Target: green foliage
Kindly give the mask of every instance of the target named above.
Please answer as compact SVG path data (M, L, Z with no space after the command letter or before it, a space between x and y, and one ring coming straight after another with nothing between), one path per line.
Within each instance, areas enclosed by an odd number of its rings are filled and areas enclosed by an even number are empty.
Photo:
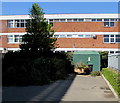
M51 27L50 23L49 25L48 23L45 19L44 17L44 13L42 8L40 8L38 4L34 3L32 6L32 8L30 12L31 13L30 15L31 19L29 21L28 19L26 31L28 33L26 34L22 37L22 42L20 46L21 50L27 52L32 52L34 54L38 52L42 52L40 51L44 52L49 51L52 49L52 50L57 47L57 44L54 42L56 42L56 38L50 38L53 36L54 32L55 31L50 29Z
M117 72L112 69L107 68L103 68L102 71L102 73L105 77L110 83L120 98L120 73Z
M16 51L18 52L10 52L6 53L3 59L3 69L2 73L3 83L4 86L10 86L10 85L14 86L33 85L41 85L51 83L53 81L60 79L64 79L69 75L67 74L73 73L73 65L71 65L71 61L68 59L67 54L57 53L52 53L51 51L50 55L47 55L43 53L40 57L36 58L29 58L29 55L33 55L31 54L25 54L27 53Z
M90 75L93 76L100 76L100 74L101 76L100 71L94 71L93 73L92 71Z

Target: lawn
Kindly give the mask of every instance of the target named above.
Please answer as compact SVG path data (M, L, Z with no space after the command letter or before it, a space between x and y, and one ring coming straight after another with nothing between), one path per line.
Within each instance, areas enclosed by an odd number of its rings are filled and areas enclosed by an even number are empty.
M112 69L107 68L103 68L102 71L102 73L109 82L114 89L118 96L120 97L120 73L119 73Z

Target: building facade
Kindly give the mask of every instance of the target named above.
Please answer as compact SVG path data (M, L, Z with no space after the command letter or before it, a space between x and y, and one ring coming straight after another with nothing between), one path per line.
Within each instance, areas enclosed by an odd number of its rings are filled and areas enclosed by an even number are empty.
M107 51L110 53L116 53L120 52L119 50L120 38L120 29L119 31L120 25L119 27L120 21L119 14L45 14L44 16L48 22L48 23L52 24L52 29L54 29L55 30L54 37L58 38L57 41L59 48L56 48L55 51L66 51L64 52L73 51ZM29 15L9 15L7 16L0 16L0 25L1 23L0 30L0 50L3 52L7 52L5 51L11 50L16 51L14 50L19 50L19 45L21 41L22 37L22 35L26 34L26 31L25 31L27 20L30 19Z

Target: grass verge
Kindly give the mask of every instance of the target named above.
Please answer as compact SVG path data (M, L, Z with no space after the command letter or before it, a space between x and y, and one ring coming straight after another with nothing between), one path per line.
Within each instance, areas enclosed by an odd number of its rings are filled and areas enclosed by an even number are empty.
M102 73L109 82L114 89L118 96L120 97L120 73L119 73L112 69L107 68L103 68L102 71Z

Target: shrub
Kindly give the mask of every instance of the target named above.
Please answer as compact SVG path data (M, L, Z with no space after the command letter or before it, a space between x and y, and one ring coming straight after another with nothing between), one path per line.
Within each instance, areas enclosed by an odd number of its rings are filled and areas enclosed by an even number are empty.
M39 57L35 58L31 56L33 54L29 54L18 52L8 52L5 56L3 60L3 85L9 86L12 85L14 86L19 85L41 85L50 83L55 80L61 79L65 79L68 75L69 73L73 73L73 65L71 65L71 63L70 59L68 59L66 54L57 53L41 54L39 55L38 53ZM49 55L50 54L52 55Z
M94 71L93 73L92 71L90 75L93 76L100 76L100 71Z

